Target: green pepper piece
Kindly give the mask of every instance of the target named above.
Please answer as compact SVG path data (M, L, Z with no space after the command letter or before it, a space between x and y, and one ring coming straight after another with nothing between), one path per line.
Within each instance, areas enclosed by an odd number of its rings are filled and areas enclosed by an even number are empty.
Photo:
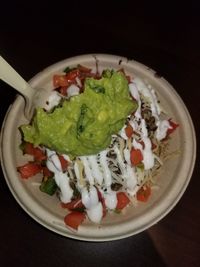
M46 180L47 179L43 179L42 184L41 182L40 189L41 191L46 193L50 195L52 195L56 192L57 188L58 188L56 183L54 177L50 177Z

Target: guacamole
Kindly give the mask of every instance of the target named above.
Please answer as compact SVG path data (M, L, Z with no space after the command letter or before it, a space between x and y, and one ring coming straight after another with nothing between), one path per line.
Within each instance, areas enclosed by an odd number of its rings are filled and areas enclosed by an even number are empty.
M128 115L137 109L137 103L129 96L128 82L123 73L114 71L107 70L104 74L101 79L86 78L84 85L84 92L78 95L72 97L68 100L64 100L63 103L50 112L46 112L42 108L38 108L30 125L22 125L21 128L25 141L32 143L35 145L43 145L59 153L67 154L72 157L85 155L96 154L107 147L108 147L111 142L111 134L117 134L123 126Z

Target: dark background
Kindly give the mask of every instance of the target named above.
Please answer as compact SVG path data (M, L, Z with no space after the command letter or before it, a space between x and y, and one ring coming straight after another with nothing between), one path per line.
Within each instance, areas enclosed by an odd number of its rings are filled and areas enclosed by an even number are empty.
M198 140L200 125L199 121L200 107L200 10L198 1L174 2L162 2L110 1L91 1L39 2L1 1L0 18L0 54L27 80L46 67L60 60L76 55L88 53L107 53L125 56L141 62L156 70L172 84L184 101L190 113L194 123ZM50 266L139 266L200 266L200 181L198 164L199 160L198 155L195 169L190 183L184 195L172 212L156 225L144 232L132 237L117 241L102 243L95 243L81 242L62 237L49 231L34 221L21 209L12 196L1 173L0 178L0 209L1 213L0 226L0 266ZM9 104L14 100L16 94L14 90L0 81L0 121L2 122Z

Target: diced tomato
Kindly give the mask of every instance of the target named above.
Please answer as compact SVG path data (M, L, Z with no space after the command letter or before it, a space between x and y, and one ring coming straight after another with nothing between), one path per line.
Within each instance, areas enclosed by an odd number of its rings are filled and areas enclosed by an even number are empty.
M151 187L146 185L145 185L142 187L141 188L137 193L136 196L138 201L147 202L151 194Z
M64 219L65 224L70 227L77 230L81 223L85 220L86 216L85 213L78 212L76 211L72 211L72 212L66 215Z
M132 165L136 166L137 165L143 160L143 156L141 151L140 149L136 149L132 148L131 151L130 158Z
M84 206L81 200L81 198L76 199L71 201L72 202L66 203L61 202L61 206L62 208L66 208L70 210L79 209L84 208Z
M176 130L176 128L180 125L175 123L170 119L168 120L171 127L171 129L170 127L167 131L167 137Z
M25 145L24 149L24 153L26 154L33 155L35 160L38 161L46 160L46 158L47 158L45 154L42 150L43 149L37 148L39 147L34 147L33 144L32 144L28 142Z
M105 204L105 200L101 192L97 189L99 201L102 203L103 211L103 217L105 217L107 212L107 209Z
M44 176L48 177L52 177L53 176L53 172L52 172L45 166L46 167L42 167L42 171Z
M67 95L67 91L68 87L72 84L76 84L76 77L78 77L80 76L80 72L79 69L74 69L69 72L68 72L64 75L54 75L53 78L53 84L55 88L59 88L57 89L63 96Z
M17 169L20 173L21 174L21 178L25 179L29 179L28 178L33 176L40 172L41 172L42 168L40 165L34 162L30 162L26 164L17 168Z
M67 92L68 86L61 86L59 89L60 94L64 96L68 95L67 94Z
M65 172L67 170L69 163L62 155L58 155L61 165L63 172Z
M132 126L129 124L128 124L125 129L125 132L128 138L130 138L133 134L134 132Z
M74 82L76 78L77 77L81 74L80 73L78 69L74 69L76 70L73 70L69 72L66 74L66 78L68 82L69 83Z
M124 192L118 192L117 195L117 204L116 209L120 210L126 207L130 202L130 200Z
M68 81L66 75L59 75L55 74L53 77L53 83L54 87L57 87L55 88L62 86L60 87L67 86L68 86Z
M23 152L26 154L33 155L33 149L34 147L32 146L34 145L28 142L26 142L24 146Z
M75 81L76 77L80 76L80 72L79 69L75 69L69 72L64 75L59 75L55 74L53 77L53 84L55 88L56 86L56 88L60 86L63 87L68 86Z

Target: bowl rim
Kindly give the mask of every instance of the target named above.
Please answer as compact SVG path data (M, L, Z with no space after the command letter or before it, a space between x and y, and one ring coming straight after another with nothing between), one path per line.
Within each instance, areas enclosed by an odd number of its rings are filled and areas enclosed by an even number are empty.
M187 173L187 178L185 178L184 182L170 205L166 209L166 204L164 207L165 209L159 214L149 221L147 225L133 231L125 232L124 234L116 235L108 237L103 236L97 237L90 237L80 236L76 233L70 232L67 233L60 229L55 229L50 223L49 225L39 217L30 210L26 205L19 197L13 186L13 185L9 178L9 171L7 170L7 166L4 159L6 154L5 150L5 146L3 142L5 136L5 132L10 119L11 119L12 111L17 105L21 105L23 100L21 96L17 97L13 104L10 105L4 119L2 126L0 140L1 144L0 148L0 152L1 164L5 180L12 194L20 206L36 221L48 229L59 234L70 238L87 241L107 241L116 240L131 236L147 229L159 221L167 215L174 207L178 202L182 196L186 189L191 179L195 164L196 158L196 138L195 129L190 115L185 104L181 98L169 82L164 79L163 77L159 77L157 81L163 84L170 89L173 94L177 99L181 105L184 112L187 117L187 122L190 127L190 134L192 138L190 141L192 145L192 156L190 160L191 163ZM75 65L81 60L87 60L90 58L104 60L108 61L113 60L117 62L121 60L127 64L133 64L135 69L136 68L143 71L151 76L157 74L154 70L141 63L134 60L130 60L124 57L115 55L103 54L86 54L72 57L62 60L51 65L40 72L30 79L30 84L34 87L42 80L51 73L55 73L55 69L62 68L67 62L70 66L70 62L75 62L71 65Z

